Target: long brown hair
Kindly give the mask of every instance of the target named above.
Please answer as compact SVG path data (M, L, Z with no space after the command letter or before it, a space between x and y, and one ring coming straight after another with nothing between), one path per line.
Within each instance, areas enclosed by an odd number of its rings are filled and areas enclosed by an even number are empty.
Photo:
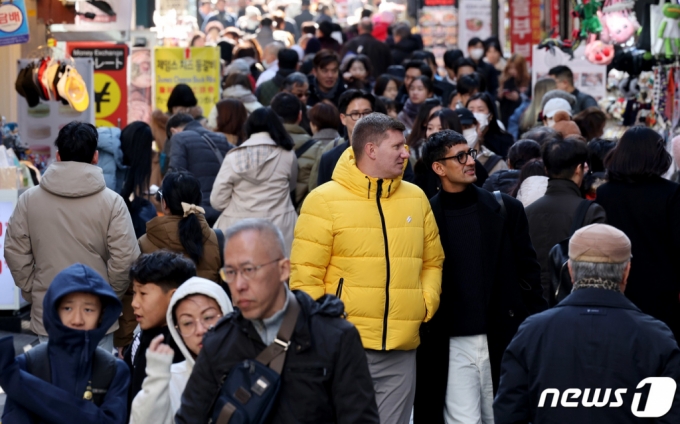
M508 61L502 73L500 80L500 86L503 87L503 83L511 77L508 74L508 70L512 67L516 68L517 73L517 77L515 77L516 86L519 88L528 87L530 83L530 77L526 60L522 55L518 54L513 54Z
M218 114L217 117L217 126L216 130L224 134L228 134L237 136L239 143L245 140L245 135L243 128L248 116L248 113L244 105L240 100L228 98L220 101L216 104Z

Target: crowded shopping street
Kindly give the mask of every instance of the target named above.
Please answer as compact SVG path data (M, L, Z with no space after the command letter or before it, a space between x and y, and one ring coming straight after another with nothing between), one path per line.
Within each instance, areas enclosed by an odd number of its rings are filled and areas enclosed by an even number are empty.
M0 424L569 424L680 423L680 41L680 0L0 0L0 331Z

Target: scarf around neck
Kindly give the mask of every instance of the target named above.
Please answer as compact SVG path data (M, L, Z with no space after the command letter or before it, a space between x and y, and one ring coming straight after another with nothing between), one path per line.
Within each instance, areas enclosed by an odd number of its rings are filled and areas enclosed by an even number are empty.
M416 117L422 104L414 104L409 98L405 104L403 108L403 110L409 118L415 120Z
M572 292L580 289L591 288L595 288L608 290L618 292L620 292L619 283L599 278L585 278L580 280L573 285Z

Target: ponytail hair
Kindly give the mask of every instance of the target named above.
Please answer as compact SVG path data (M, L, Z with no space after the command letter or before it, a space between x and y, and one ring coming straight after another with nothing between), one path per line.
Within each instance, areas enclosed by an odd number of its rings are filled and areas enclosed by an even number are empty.
M179 216L183 217L179 223L178 229L180 241L187 255L198 265L202 259L204 254L203 244L204 240L201 225L199 219L194 212L184 217L184 208L182 207L182 203L200 206L202 202L202 197L201 186L199 180L189 172L183 171L181 172L168 172L162 182L162 196L167 206L173 215Z

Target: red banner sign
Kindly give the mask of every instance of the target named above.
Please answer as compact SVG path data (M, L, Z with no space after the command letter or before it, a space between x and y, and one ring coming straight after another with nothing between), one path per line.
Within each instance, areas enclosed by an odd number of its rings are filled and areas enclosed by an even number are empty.
M530 64L532 56L532 46L541 42L541 0L512 0L509 4L510 8L511 36L512 52L524 56Z

